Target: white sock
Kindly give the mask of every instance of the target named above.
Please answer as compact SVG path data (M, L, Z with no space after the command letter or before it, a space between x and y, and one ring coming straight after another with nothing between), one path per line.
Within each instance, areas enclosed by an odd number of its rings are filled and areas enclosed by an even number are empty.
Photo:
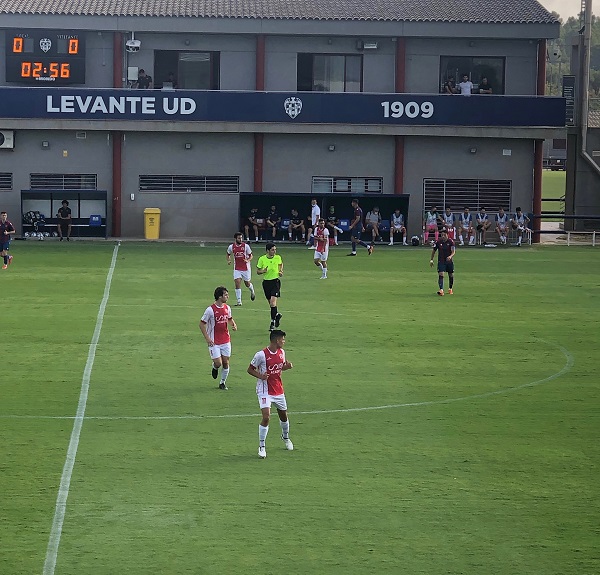
M254 287L252 283L250 283L248 287L248 288L252 294L253 292L254 294Z
M343 233L343 230L340 228L336 226L335 228L334 226L335 231L340 232L338 233Z
M393 236L390 236L390 245L393 245L394 241L393 243Z
M282 434L285 439L289 438L289 429L290 425L288 420L284 422L280 420L280 425L282 430Z
M462 233L460 236L459 234L459 239L462 244L464 242Z
M235 290L235 294L237 302L241 302L242 300L242 292L241 288L239 289L236 288Z
M268 433L269 427L270 426L263 427L263 426L259 424L259 444L260 448L265 446L265 441Z
M322 275L323 277L327 277L327 270L328 268L323 267L322 270Z
M221 383L225 383L229 374L230 369L228 368L223 368L221 372Z

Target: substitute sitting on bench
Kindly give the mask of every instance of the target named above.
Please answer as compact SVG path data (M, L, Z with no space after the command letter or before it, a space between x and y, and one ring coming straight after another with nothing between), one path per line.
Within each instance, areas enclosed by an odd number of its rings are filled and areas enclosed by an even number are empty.
M57 228L60 239L62 242L66 234L66 240L70 241L71 230L72 224L71 209L67 206L69 206L69 202L63 199L61 208L59 208L57 215L58 220Z

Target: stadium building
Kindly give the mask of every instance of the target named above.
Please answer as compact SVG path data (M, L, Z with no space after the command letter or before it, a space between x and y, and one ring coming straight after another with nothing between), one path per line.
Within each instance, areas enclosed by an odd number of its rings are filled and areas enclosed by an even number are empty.
M363 206L399 204L407 213L409 234L419 233L424 208L448 205L455 211L483 206L491 213L499 206L540 212L543 140L564 137L565 105L563 98L544 97L546 41L559 36L559 22L535 0L379 1L351 0L302 2L287 0L212 2L197 1L5 0L0 8L0 205L12 216L34 209L53 216L63 198L69 199L81 235L144 236L144 208L161 208L161 237L218 239L228 237L239 227L240 201L249 194L262 194L265 202L283 205L312 195L337 203L338 214L350 213L348 196L360 196ZM459 83L464 74L473 85L473 95L444 94L449 77ZM492 87L492 93L478 93L484 76ZM88 227L90 216L100 216L100 226ZM309 214L308 202L298 208Z

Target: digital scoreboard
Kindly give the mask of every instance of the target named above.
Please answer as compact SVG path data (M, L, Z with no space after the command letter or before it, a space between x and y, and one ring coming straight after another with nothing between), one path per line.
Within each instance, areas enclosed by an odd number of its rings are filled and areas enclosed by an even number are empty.
M26 30L6 33L6 81L22 84L32 85L61 86L85 83L85 39L82 33L70 31Z

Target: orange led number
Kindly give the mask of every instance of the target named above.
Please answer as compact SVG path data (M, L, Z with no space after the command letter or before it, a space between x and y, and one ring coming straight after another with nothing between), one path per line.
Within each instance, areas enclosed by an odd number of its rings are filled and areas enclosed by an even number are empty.
M77 54L78 52L78 39L69 39L68 49L68 53L71 54Z
M21 73L21 77L31 77L31 63L29 62L22 62L21 66L22 68Z
M22 53L24 44L23 42L23 38L19 37L15 37L13 40L13 53Z
M63 78L69 78L70 76L70 65L67 63L62 63L60 66L60 77Z

